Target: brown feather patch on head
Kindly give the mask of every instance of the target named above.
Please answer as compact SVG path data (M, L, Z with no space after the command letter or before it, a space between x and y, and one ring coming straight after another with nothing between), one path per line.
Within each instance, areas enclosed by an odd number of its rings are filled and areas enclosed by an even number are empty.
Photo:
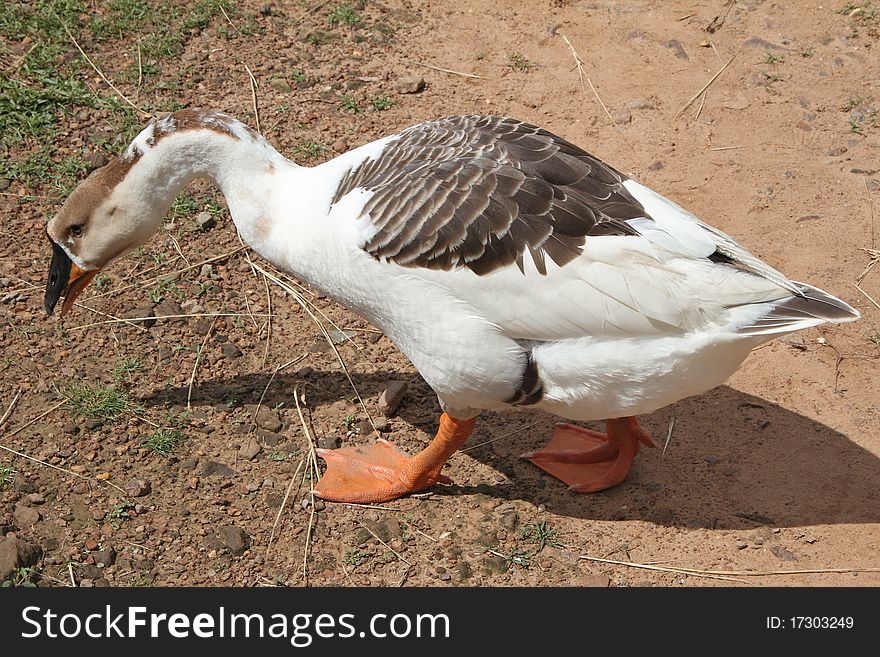
M60 244L66 243L72 226L81 226L86 229L94 209L102 204L143 155L141 151L135 148L123 155L112 160L106 165L96 170L84 181L80 184L68 198L57 215L48 225L47 230L51 238Z

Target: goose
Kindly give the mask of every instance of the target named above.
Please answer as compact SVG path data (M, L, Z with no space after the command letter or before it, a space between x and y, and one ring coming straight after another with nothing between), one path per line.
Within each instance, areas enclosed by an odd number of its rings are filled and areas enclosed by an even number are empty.
M375 504L450 482L441 469L472 433L479 412L530 406L570 421L606 421L603 433L560 422L546 447L522 455L577 493L597 492L624 482L640 446L655 446L635 418L719 385L736 371L753 348L778 336L821 324L855 321L860 313L845 302L811 285L790 280L724 233L563 138L517 119L489 116L453 116L422 123L354 149L314 167L299 166L282 156L259 133L224 113L186 108L150 122L119 157L92 173L71 194L45 228L53 250L45 296L45 310L50 315L63 294L62 315L99 270L151 239L179 191L196 178L211 178L225 196L233 222L245 242L262 257L367 319L393 341L437 394L442 410L436 435L424 449L411 457L386 440L318 452L328 465L314 492L329 501Z

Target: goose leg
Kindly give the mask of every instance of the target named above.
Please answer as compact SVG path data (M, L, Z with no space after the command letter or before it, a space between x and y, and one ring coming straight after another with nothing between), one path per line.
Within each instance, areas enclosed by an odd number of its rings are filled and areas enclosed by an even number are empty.
M373 503L384 502L427 489L436 483L451 483L450 479L441 474L441 469L450 456L463 444L472 433L476 419L460 420L443 413L436 436L426 448L414 456L410 456L398 449L388 441L382 440L373 445L342 448L333 450L319 449L316 453L327 462L327 470L315 488L315 495L330 501L357 503Z
M566 423L558 423L549 444L542 449L521 455L540 468L569 485L569 490L580 493L598 492L614 486L624 481L628 475L634 458L642 444L651 447L656 447L652 437L640 427L634 417L605 420L607 433L596 432Z

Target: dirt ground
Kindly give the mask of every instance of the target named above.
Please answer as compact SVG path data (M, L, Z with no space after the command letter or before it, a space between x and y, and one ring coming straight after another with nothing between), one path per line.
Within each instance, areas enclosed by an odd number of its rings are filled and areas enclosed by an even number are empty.
M877 249L880 121L872 102L880 79L880 4L790 2L476 2L472 0L350 3L358 22L332 3L242 1L186 33L180 52L138 76L134 35L96 40L83 30L77 42L119 91L141 107L197 106L226 111L256 127L255 97L263 133L286 156L309 165L417 122L454 113L504 114L536 123L582 146L728 233L782 272L841 296L864 314L858 323L806 331L756 350L728 384L641 419L664 448L643 451L625 484L600 494L579 497L517 456L548 439L555 418L535 412L484 413L466 447L445 468L455 485L374 507L309 502L308 443L292 392L304 390L303 418L319 445L356 444L374 440L366 415L321 330L290 295L251 270L218 192L200 182L143 251L116 262L64 320L43 315L42 295L50 254L42 229L63 196L50 181L11 176L3 182L0 252L0 398L4 411L21 391L2 429L0 458L7 480L0 490L0 529L42 548L42 559L9 581L76 585L609 586L880 585L880 397L877 392L880 339L879 266L855 286ZM433 393L389 340L331 300L300 290L345 336L335 334L338 352L371 416L380 417L379 397L390 380L408 383L400 408L376 423L402 448L415 452L431 438L440 409ZM82 107L56 116L55 161L73 154L100 165L116 109ZM57 406L85 387L113 391L126 411L93 418L75 401ZM103 97L115 94L69 42L62 59L83 62L76 75ZM11 67L32 42L4 37L4 66ZM426 88L412 95L395 90L400 77L423 76ZM36 152L34 140L24 140L5 155L22 163ZM117 322L114 318L191 314L146 325ZM110 14L112 2L85 2L88 16ZM200 230L195 218L206 211L218 225ZM583 60L583 84L565 36ZM728 63L703 96L693 98Z

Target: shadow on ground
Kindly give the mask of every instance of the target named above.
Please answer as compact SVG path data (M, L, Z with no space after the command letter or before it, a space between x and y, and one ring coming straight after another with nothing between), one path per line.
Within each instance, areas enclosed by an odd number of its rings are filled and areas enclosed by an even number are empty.
M565 486L517 457L521 453L547 441L556 418L536 411L484 414L465 449L538 422L535 426L454 457L448 470L457 480L469 483L438 489L440 495L466 495L478 492L506 499L520 499L544 505L554 513L582 519L605 520L642 520L664 525L732 529L764 525L781 526L879 522L880 459L844 435L818 422L760 398L723 386L641 419L662 447L673 412L676 418L675 429L664 459L660 449L642 451L627 482L616 488L594 495L569 494ZM433 435L440 408L430 388L415 374L351 375L364 400L378 395L389 378L408 380L410 389L398 415L415 429L413 446ZM276 376L264 400L265 405L289 404L295 384L306 387L315 416L320 418L322 406L352 395L350 385L340 372L313 372L305 381L292 375ZM254 404L270 379L268 374L246 374L231 378L205 382L192 389L192 404L224 407L230 397ZM186 408L187 387L162 390L141 403ZM505 474L505 482L479 481L469 465L471 457Z

